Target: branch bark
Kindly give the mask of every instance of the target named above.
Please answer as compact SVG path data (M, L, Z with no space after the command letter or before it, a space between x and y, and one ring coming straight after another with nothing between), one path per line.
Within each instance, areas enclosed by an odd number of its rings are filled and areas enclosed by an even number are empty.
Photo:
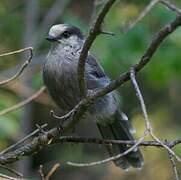
M15 51L8 53L0 54L0 57L8 56L11 55L16 54L27 51L30 51L30 55L27 61L24 62L19 71L17 71L15 75L14 75L8 79L1 81L0 80L0 85L3 85L8 83L14 80L20 76L23 72L25 69L29 64L30 63L33 56L33 49L32 47L29 47L25 48Z
M90 29L90 30L87 37L85 41L82 49L80 54L78 66L78 80L80 89L80 93L85 97L87 93L86 91L85 74L84 75L85 70L85 66L86 60L88 53L89 50L91 46L96 38L101 32L101 26L104 19L104 18L112 6L114 4L115 0L107 0L107 1L103 6L103 7L100 11L95 21Z
M137 140L132 141L116 140L105 139L93 138L73 137L75 136L63 136L61 137L54 142L57 143L75 143L94 144L109 145L125 144L129 145L133 145L137 143ZM160 147L164 148L156 141L152 140L148 141L144 141L139 144L139 146L151 146L160 148ZM178 138L178 139L167 141L163 141L163 143L171 148L172 148L177 145L181 144L181 138Z

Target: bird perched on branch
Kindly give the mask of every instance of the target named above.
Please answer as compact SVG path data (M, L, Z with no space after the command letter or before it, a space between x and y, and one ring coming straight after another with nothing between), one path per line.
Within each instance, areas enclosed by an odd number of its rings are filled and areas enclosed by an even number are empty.
M45 62L43 70L43 79L46 86L51 96L56 103L65 113L73 109L75 105L79 103L82 97L81 97L78 80L77 70L80 53L83 46L85 40L79 28L66 24L59 24L51 27L49 34L47 38L52 44L51 48ZM107 139L126 140L134 140L132 134L133 129L127 117L120 109L119 100L119 95L114 91L96 100L91 106L86 114L84 118L90 120L94 120L97 124L99 130L103 138ZM102 68L93 56L89 52L86 60L85 71L85 76L86 86L89 91L94 90L102 88L106 86L110 83L110 80ZM117 166L123 168L121 169L126 169L132 166L136 168L141 168L143 164L143 158L141 153L139 149L136 149L127 155L120 158L114 161ZM106 146L110 155L113 156L121 153L128 149L127 145L119 144L121 145Z

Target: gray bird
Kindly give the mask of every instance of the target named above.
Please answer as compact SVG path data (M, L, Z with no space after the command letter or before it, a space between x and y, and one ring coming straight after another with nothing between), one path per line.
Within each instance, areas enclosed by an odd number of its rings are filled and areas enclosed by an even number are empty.
M59 24L51 27L47 40L51 41L52 45L45 62L43 69L43 80L47 88L49 93L53 99L60 108L65 113L69 111L76 105L79 103L82 97L81 97L78 84L77 70L78 62L82 46L85 40L79 28L71 25L65 24ZM99 130L103 138L107 139L126 140L134 140L132 134L133 129L127 117L120 109L119 100L119 95L114 91L98 99L89 109L84 118L90 120L95 120ZM94 90L102 88L106 86L110 83L110 80L102 68L93 56L89 52L86 60L85 71L85 76L87 88L89 90ZM143 157L139 149L137 149L127 155L120 158L114 161L115 164L123 169L128 169L130 165L136 168L141 168L143 165ZM123 152L129 148L125 145L113 145L112 147L106 146L110 155L113 156Z

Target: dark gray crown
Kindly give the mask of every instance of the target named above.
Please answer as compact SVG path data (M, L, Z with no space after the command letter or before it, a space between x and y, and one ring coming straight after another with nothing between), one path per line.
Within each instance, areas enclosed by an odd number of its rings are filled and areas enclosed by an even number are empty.
M56 24L58 25L54 25L50 28L49 35L49 36L55 38L53 39L58 39L62 37L63 35L68 34L69 36L76 35L81 39L83 39L83 36L80 30L80 29L75 26L73 26L69 24Z

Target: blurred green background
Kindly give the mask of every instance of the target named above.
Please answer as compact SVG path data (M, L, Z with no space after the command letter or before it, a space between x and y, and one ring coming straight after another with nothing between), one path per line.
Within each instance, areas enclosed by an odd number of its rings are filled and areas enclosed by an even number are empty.
M41 68L49 48L50 44L44 40L51 25L58 23L68 23L79 26L85 35L91 23L100 7L94 8L94 0L35 0L0 0L0 35L1 39L0 48L0 53L8 52L32 45L35 48L33 60L20 78L0 88L0 110L7 108L28 97L42 86L41 72ZM129 180L146 180L159 179L168 180L173 178L171 166L167 152L161 149L151 147L141 148L143 152L145 160L145 164L142 170L130 169L130 172L125 172L116 167L111 163L93 167L85 168L73 168L66 165L66 161L87 162L104 159L108 156L104 146L90 145L61 144L46 149L33 156L12 165L31 179L38 179L38 169L40 164L44 165L45 173L53 165L57 162L61 164L60 168L52 177L52 179L97 180L116 180L120 179ZM168 22L170 22L176 15L160 4L156 5L150 13L130 31L125 34L122 30L125 25L136 17L150 1L147 0L127 0L123 1L117 1L107 16L104 22L104 28L109 31L115 32L117 36L112 36L102 35L98 37L92 47L91 51L97 58L111 79L115 79L119 74L129 69L130 65L135 64L145 52L146 48L156 32ZM144 97L152 124L155 132L162 140L168 139L169 140L181 137L181 125L180 121L181 113L181 44L181 28L179 28L167 38L153 57L151 61L138 75L138 81ZM57 122L50 117L49 110L54 109L58 114L59 111L46 93L45 93L33 102L20 109L2 116L0 116L0 149L2 150L36 128L35 124L41 124L48 123L50 128ZM140 107L132 86L129 82L118 89L121 95L122 107L136 128L137 132L135 136L139 137L143 131L144 125ZM27 54L16 55L4 57L0 59L0 79L4 79L14 74L21 65L28 58ZM98 137L100 136L95 126L94 122L80 122L70 134L88 137ZM174 147L176 154L181 155L181 146ZM181 0L175 0L174 3L181 7ZM181 178L181 165L177 164L179 173ZM101 7L101 0L95 2L100 3Z

